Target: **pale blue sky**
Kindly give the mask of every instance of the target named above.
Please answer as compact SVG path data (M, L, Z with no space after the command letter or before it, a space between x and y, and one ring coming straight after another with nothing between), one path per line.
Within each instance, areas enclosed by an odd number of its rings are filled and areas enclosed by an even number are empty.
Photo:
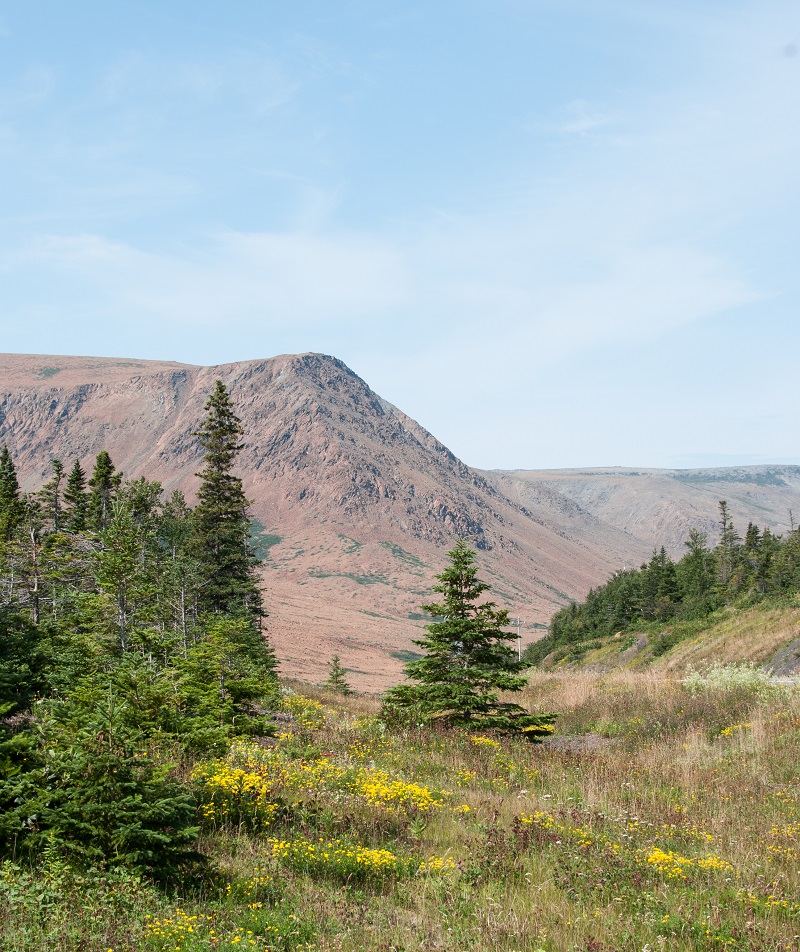
M205 364L313 350L336 355L471 465L510 468L604 465L677 466L800 461L797 419L800 267L800 10L795 0L480 0L267 2L7 0L0 7L0 351L168 358Z

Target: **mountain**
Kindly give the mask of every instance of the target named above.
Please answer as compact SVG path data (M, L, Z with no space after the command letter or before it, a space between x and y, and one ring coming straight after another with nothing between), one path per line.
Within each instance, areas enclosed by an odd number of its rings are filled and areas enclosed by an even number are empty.
M38 488L47 477L50 457L59 457L68 469L76 456L89 470L97 453L105 448L126 476L161 480L166 490L181 488L192 501L202 457L193 434L216 379L225 381L246 431L238 464L256 523L256 540L264 558L263 573L270 632L285 675L310 680L324 679L329 658L338 653L355 688L378 691L400 679L403 661L425 621L420 612L454 538L463 534L477 547L482 576L491 584L497 601L523 620L523 644L537 635L555 609L600 583L623 564L640 564L660 539L659 507L660 484L646 491L615 470L584 474L482 473L464 464L421 426L376 394L339 360L314 353L204 367L169 362L0 354L0 442L9 444L24 489ZM699 516L713 524L718 497L731 499L733 483L724 483L725 495L699 489L690 478L663 477L676 488L660 508L673 513L674 536L695 505ZM779 485L767 511L755 483L746 518L769 525L780 503ZM636 509L641 492L647 502L639 519L624 515ZM796 494L798 474L780 476Z

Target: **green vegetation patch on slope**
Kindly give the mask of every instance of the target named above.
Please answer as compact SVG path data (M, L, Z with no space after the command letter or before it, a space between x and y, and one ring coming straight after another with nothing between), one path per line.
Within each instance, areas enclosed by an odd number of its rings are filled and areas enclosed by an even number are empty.
M400 545L389 541L383 541L379 544L387 550L397 559L413 570L413 574L422 575L424 570L429 567L419 558L403 549Z
M261 561L268 559L271 548L283 541L283 536L267 532L265 526L256 518L250 519L250 544L257 558Z
M624 668L637 671L646 667L670 675L682 675L691 667L704 667L715 662L724 664L744 662L763 666L768 669L778 665L785 673L800 669L800 658L790 652L791 657L785 656L787 647L793 644L800 624L800 607L796 599L791 602L766 602L743 610L732 607L721 609L704 619L680 620L668 625L653 623L607 637L556 648L537 663L548 671L564 665L595 670L611 670Z
M311 577L320 579L329 578L346 578L351 580L360 585L389 584L389 580L386 576L373 573L360 574L345 572L327 572L321 569L311 568L308 573Z

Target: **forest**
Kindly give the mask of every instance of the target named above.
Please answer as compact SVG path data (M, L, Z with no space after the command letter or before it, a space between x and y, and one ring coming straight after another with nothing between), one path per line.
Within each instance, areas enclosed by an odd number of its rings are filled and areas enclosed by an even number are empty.
M534 665L551 654L551 660L568 657L577 659L591 647L597 647L599 639L644 628L655 632L678 621L702 623L720 609L728 607L743 609L764 601L788 602L800 589L800 529L793 527L784 538L750 522L743 537L732 523L727 501L719 501L719 542L711 548L707 536L695 529L690 530L683 556L675 563L663 547L654 549L651 559L638 569L620 569L603 585L591 590L582 603L572 602L553 615L547 636L526 649L524 659ZM656 654L670 649L681 632L664 633L655 646Z

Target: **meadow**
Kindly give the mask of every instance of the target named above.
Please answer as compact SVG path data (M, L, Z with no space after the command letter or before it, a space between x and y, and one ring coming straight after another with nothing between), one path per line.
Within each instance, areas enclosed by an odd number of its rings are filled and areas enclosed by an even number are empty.
M72 868L53 845L34 867L10 861L0 866L0 945L15 952L205 952L209 950L475 950L479 952L589 952L726 949L765 952L800 949L800 690L741 665L716 667L679 681L649 672L592 673L559 670L533 673L521 701L532 711L559 711L555 730L543 744L448 729L399 729L380 721L376 698L335 696L306 685L285 685L278 737L235 741L224 758L191 762L179 751L155 750L194 791L205 864L175 892L120 870Z

